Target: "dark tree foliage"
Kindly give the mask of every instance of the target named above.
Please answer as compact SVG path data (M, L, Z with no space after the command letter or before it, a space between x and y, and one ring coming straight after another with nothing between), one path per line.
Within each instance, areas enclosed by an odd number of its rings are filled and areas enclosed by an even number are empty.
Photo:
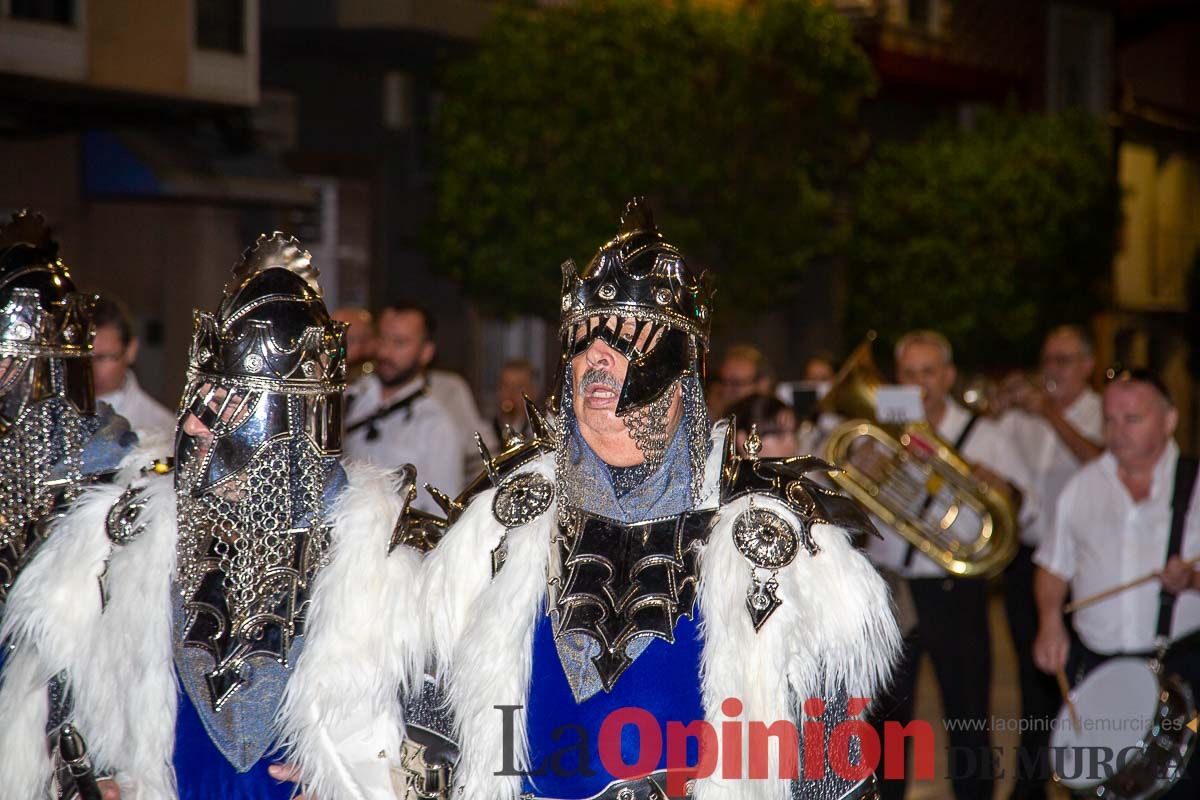
M959 364L972 368L1027 364L1036 358L1042 335L1053 325L1070 322L1084 323L1099 307L1111 267L1116 234L1117 198L1110 167L1110 140L1101 123L1078 115L1034 116L1007 111L990 113L971 131L940 127L913 143L880 146L867 168L857 199L853 232L848 252L851 265L847 336L852 340L875 328L887 348L905 331L917 327L937 328L952 341Z
M664 231L695 263L716 269L720 307L765 308L781 304L804 267L846 241L834 204L866 142L857 126L857 108L873 82L869 63L851 39L847 23L825 3L796 0L763 0L735 10L657 0L585 0L548 9L508 3L498 11L472 56L449 67L437 135L436 209L431 245L438 267L457 278L485 312L557 315L560 262L570 257L581 263L615 233L619 212L631 195L646 194Z

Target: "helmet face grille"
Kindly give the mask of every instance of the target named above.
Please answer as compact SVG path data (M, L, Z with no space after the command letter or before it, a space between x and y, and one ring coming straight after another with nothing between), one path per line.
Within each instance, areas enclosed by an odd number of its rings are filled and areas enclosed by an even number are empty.
M652 214L642 198L635 198L626 206L617 235L603 246L581 272L571 260L562 264L561 321L562 353L555 388L560 394L568 363L599 339L631 361L617 410L620 415L657 400L680 377L690 372L700 375L709 340L713 291L709 273L692 271L677 248L666 241L653 222Z

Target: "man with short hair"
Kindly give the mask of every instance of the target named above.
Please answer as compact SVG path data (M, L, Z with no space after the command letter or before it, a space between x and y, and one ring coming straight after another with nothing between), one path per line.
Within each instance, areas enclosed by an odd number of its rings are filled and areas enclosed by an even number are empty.
M721 407L718 411L723 414L735 403L752 394L769 394L772 390L773 378L770 367L761 351L750 344L735 344L728 348L717 371L717 381L719 385L718 397Z
M1006 380L1004 390L1013 406L1000 420L1000 427L1028 464L1040 504L1039 513L1021 529L1021 545L1005 576L1006 614L1019 664L1022 718L1028 723L1022 728L1021 745L1026 764L1036 764L1033 770L1019 764L1011 800L1044 797L1047 777L1048 720L1056 713L1060 699L1056 682L1036 668L1032 655L1038 624L1034 590L1034 551L1054 527L1055 507L1062 489L1081 465L1100 455L1103 423L1100 396L1089 386L1095 363L1090 336L1079 326L1063 325L1050 330L1043 343L1039 383L1034 384L1023 373Z
M432 395L425 373L435 354L432 317L421 305L405 301L398 301L382 309L378 317L374 372L364 377L347 391L348 412L344 446L347 456L392 468L408 463L415 465L422 480L451 495L456 494L463 485L463 451L461 435L451 416ZM432 512L439 508L424 492L416 502L417 507Z
M881 723L893 721L905 726L912 720L918 668L922 653L930 655L942 694L945 716L958 722L947 732L955 764L952 781L955 797L961 800L991 798L994 784L990 769L989 733L986 728L990 698L991 649L987 608L987 580L953 576L909 543L900 533L878 522L884 537L867 541L867 553L877 566L898 576L897 592L910 596L916 619L905 641L907 645L889 693L878 705ZM1027 495L1028 473L1017 454L992 421L976 417L949 395L957 376L950 342L936 331L916 330L903 335L894 347L898 383L920 387L926 422L971 465L977 476L1016 495L1015 484ZM905 794L905 779L881 781L883 798L899 800ZM977 769L965 769L964 764L973 764Z
M802 380L815 383L823 383L827 384L833 381L837 371L831 358L823 354L817 354L809 357L805 362L802 371Z
M1200 514L1194 494L1196 461L1183 457L1173 438L1179 415L1162 381L1148 370L1121 372L1103 391L1105 453L1082 467L1066 484L1059 497L1054 526L1037 549L1035 585L1039 626L1033 654L1038 668L1052 674L1065 668L1075 680L1116 655L1150 656L1161 638L1172 642L1200 628L1200 573L1185 561L1200 556ZM1155 571L1162 577L1124 591L1075 611L1070 618L1075 637L1070 636L1062 614L1068 590L1078 601ZM1195 648L1167 653L1167 672L1179 671L1194 687L1200 676ZM1179 798L1196 796L1194 769L1166 796Z
M93 378L97 399L109 403L117 413L125 417L136 431L170 436L176 423L175 415L144 391L132 369L139 350L139 340L133 330L132 320L124 304L114 296L105 294L98 297L93 316L96 332L93 347Z

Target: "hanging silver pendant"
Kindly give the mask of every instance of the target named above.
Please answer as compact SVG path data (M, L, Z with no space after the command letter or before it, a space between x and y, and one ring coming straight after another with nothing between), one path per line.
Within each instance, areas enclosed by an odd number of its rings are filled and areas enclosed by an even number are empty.
M752 575L752 585L748 591L746 603L751 620L756 632L760 630L767 620L783 602L777 597L778 584L773 571L771 576L768 580L764 581L756 575Z
M501 535L499 543L491 552L491 560L492 578L496 576L506 561L508 553L507 544L507 533Z

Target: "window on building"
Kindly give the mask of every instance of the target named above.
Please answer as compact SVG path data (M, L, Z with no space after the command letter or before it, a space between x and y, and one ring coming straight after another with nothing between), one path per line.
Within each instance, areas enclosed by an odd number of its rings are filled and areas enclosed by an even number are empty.
M196 41L198 49L219 51L240 54L245 53L245 0L196 0Z
M9 13L11 18L60 24L71 26L75 24L76 5L75 0L9 0Z
M1080 108L1099 117L1105 115L1111 106L1111 76L1113 52L1113 37L1111 15L1102 10L1085 8L1056 3L1049 8L1049 24L1047 48L1047 105L1050 110L1062 110L1068 108Z

